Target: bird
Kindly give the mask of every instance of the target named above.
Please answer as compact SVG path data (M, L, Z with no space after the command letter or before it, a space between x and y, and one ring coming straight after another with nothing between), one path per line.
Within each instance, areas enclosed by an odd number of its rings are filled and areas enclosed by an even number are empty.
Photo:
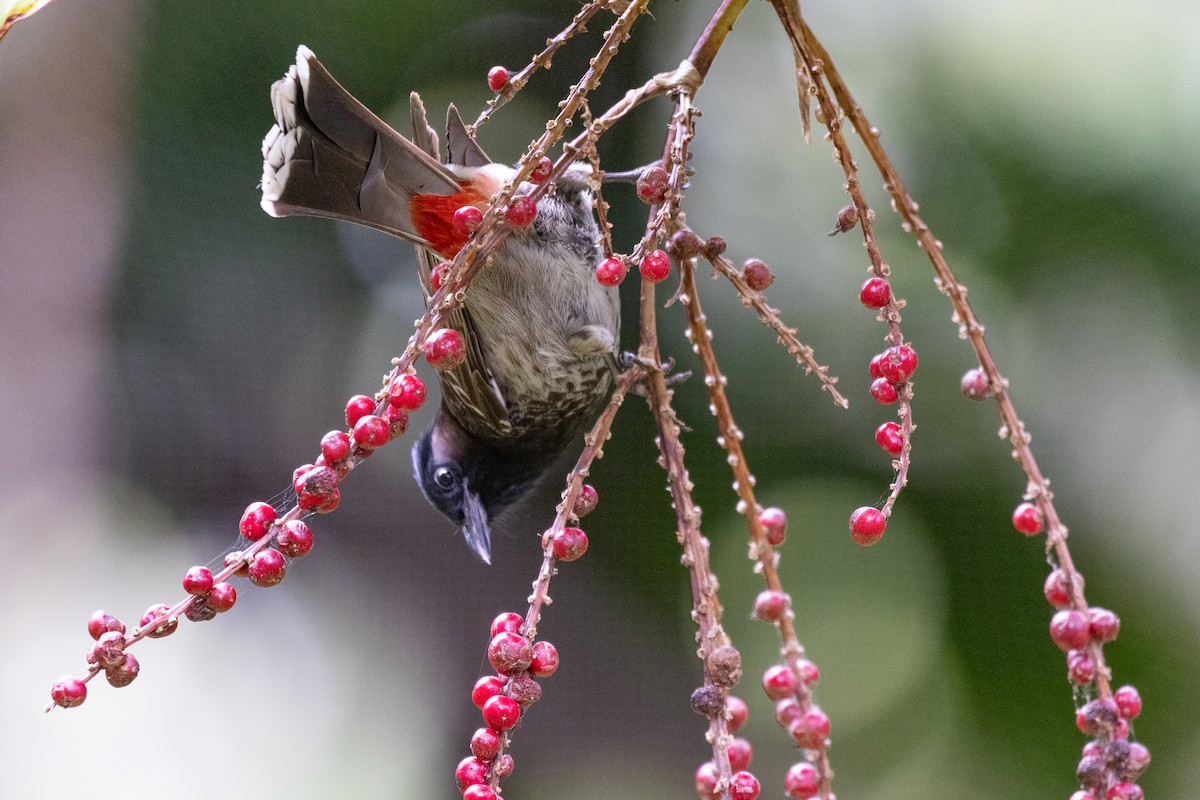
M599 284L594 273L602 258L588 167L580 165L568 168L538 202L536 219L527 228L513 230L468 286L464 302L446 321L464 338L467 359L459 366L439 372L442 400L431 425L413 445L414 476L428 502L461 529L472 554L491 564L491 524L499 514L534 487L573 437L595 415L612 386L617 363L620 316L617 288ZM298 47L295 64L270 89L275 124L263 140L262 208L271 216L305 215L343 220L374 228L417 244L426 297L431 266L454 256L466 241L466 234L453 224L453 212L465 204L481 207L517 173L513 167L493 162L478 145L452 104L447 111L447 160L437 159L438 143L417 93L410 95L414 132L412 141L393 129L343 88L306 46ZM515 192L525 195L533 186L523 183Z

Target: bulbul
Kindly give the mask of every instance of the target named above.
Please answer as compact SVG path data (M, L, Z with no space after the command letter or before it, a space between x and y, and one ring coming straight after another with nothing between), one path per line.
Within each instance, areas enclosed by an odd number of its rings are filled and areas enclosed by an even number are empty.
M460 527L473 553L490 564L490 525L497 515L531 488L582 425L594 415L609 389L617 350L619 311L616 289L598 284L594 271L602 256L586 169L570 168L540 201L533 225L513 231L470 283L463 306L447 321L464 337L468 356L461 366L439 372L443 398L431 427L412 448L416 480L430 503ZM296 63L270 90L276 123L263 141L262 207L273 216L306 215L335 218L368 226L417 243L426 285L431 263L454 256L467 239L453 224L453 212L466 204L482 208L516 170L490 161L473 139L452 105L448 114L448 164L438 161L436 135L429 129L419 97L412 95L414 137L424 148L396 132L341 87L307 47L298 48ZM533 188L527 184L517 188L520 195Z

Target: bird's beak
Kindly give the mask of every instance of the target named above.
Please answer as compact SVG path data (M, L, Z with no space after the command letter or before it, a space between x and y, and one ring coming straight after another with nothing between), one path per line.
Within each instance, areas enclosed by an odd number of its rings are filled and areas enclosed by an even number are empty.
M473 553L485 563L490 565L490 530L487 512L479 495L464 485L463 498L464 519L462 527L462 532L467 544Z

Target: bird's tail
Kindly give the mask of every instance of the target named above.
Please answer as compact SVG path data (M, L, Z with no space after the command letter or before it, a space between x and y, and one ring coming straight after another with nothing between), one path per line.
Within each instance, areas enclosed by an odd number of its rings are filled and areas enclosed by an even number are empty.
M273 216L305 215L335 218L370 226L414 241L422 241L409 214L412 195L452 195L462 190L454 174L372 113L341 86L306 46L299 46L295 65L272 86L271 95L276 122L263 141L262 207Z

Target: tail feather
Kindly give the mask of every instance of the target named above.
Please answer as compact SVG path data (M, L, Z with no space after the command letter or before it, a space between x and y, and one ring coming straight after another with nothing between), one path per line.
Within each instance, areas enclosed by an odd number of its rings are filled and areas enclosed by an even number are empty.
M263 141L262 207L273 216L308 215L341 219L373 227L415 241L422 241L410 218L410 199L414 194L447 195L462 191L454 174L381 120L339 85L307 47L298 48L296 64L272 88L272 102L276 123Z

